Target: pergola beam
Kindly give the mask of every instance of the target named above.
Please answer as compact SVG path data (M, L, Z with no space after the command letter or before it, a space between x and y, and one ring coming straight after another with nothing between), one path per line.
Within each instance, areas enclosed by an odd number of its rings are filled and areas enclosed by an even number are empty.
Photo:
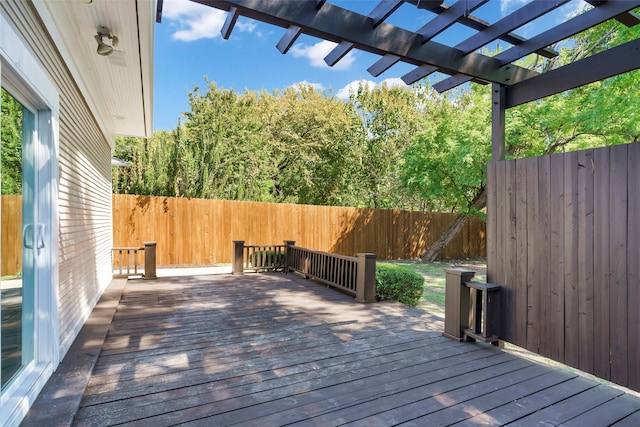
M538 50L542 47L548 46L573 36L591 27L595 26L626 12L640 6L640 0L626 0L624 1L612 1L604 2L594 8L556 26L534 37L519 45L514 46L493 57L500 62L500 65L506 65ZM457 74L432 85L439 92L443 92L470 81L472 78L466 75Z
M568 2L570 0L558 0L556 1L532 2L522 7L483 30L472 36L455 46L456 48L462 50L465 54L475 50L528 23Z
M422 38L423 43L430 40L450 27L470 12L476 9L487 2L489 0L474 0L470 1L464 0L460 0L440 13L432 20L416 31Z
M558 0L556 1L533 2L526 5L488 27L456 45L455 48L467 54L508 33L562 5L570 0ZM415 82L415 78L422 75L418 80L426 76L425 70L419 67L415 71L402 77L404 82L408 84ZM461 0L448 10L462 3ZM441 17L448 12L444 12L437 17Z
M226 18L221 31L222 38L226 40L230 37L232 31L239 16L239 12L237 8L231 7Z
M368 16L371 19L373 27L376 27L382 22L386 19L404 3L404 0L382 0L372 11Z
M472 15L464 15L456 22L478 31L482 31L491 25L489 23ZM431 2L423 0L406 0L406 2L413 4L418 8L428 10L436 14L440 14L451 8L443 3L434 7L433 4L443 2ZM500 37L501 40L513 45L517 45L526 41L526 39L515 34L509 33ZM550 48L544 48L535 52L540 55L549 58L553 58L557 56L558 52Z
M410 85L431 74L437 71L438 69L437 67L428 65L422 65L412 70L401 77L401 78L405 84Z
M329 66L333 66L343 58L353 47L353 43L342 41L324 58L325 63Z
M371 23L368 17L326 2L320 11L316 10L314 1L297 1L287 2L263 0L197 0L197 2L221 9L237 8L243 16L286 28L292 25L299 26L305 34L338 43L353 43L353 47L380 55L391 54L400 57L402 61L416 65L433 65L450 74L460 73L473 75L480 79L501 84L521 81L539 74L537 72L516 66L500 68L496 60L477 53L463 54L459 50L431 41L424 44L415 43L417 34L384 22L375 28L371 28Z
M628 27L632 27L640 23L640 17L631 11L627 11L615 16L614 20L615 18L619 22ZM607 0L584 0L588 3L595 7L600 5Z
M390 54L386 54L375 63L366 70L373 76L377 77L385 71L395 64L400 61L400 57Z
M293 44L297 39L301 33L301 28L292 24L285 33L278 43L276 47L282 54L286 54Z
M582 86L620 74L640 68L640 38L632 41L545 73L511 86L507 89L506 108L511 108L535 100Z
M382 0L367 16L371 21L373 27L376 27L387 18L404 3L404 0ZM353 47L353 43L341 42L324 58L326 64L332 67L350 51ZM378 75L385 71L381 70Z

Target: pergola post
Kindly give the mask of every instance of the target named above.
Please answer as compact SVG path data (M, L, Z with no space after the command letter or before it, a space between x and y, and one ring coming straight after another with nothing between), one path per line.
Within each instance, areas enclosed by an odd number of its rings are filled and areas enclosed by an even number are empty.
M505 141L505 122L506 100L506 95L507 87L493 82L492 87L492 161L499 161L505 159L506 146Z

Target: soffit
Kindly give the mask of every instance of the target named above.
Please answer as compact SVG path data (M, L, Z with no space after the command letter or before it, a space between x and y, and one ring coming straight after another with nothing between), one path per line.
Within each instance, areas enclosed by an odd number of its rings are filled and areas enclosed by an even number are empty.
M150 0L126 1L113 1L95 0L89 5L77 0L38 2L34 3L83 94L100 127L111 142L116 135L151 137L152 127L153 91L153 28L154 2ZM97 43L94 39L98 27L107 27L120 41L110 56L101 56L96 53ZM106 44L111 44L110 40L105 39Z

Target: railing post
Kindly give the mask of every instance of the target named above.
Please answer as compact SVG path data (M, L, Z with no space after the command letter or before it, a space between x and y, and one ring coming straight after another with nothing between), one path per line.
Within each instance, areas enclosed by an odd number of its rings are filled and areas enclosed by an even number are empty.
M284 269L284 273L287 274L289 273L289 265L290 247L295 245L295 241L293 240L284 240L285 248L285 254Z
M233 243L232 266L232 274L243 274L244 240L234 240Z
M144 257L145 261L143 280L157 279L156 270L156 242L144 242L144 249L145 253Z
M376 254L368 253L361 253L357 254L358 259L356 287L356 301L363 303L368 303L375 302L376 298L375 284L376 282Z
M463 341L464 337L463 330L470 327L470 319L472 307L469 288L465 287L465 282L472 280L475 275L475 271L461 268L453 268L451 269L446 269L445 316L444 336L459 341Z

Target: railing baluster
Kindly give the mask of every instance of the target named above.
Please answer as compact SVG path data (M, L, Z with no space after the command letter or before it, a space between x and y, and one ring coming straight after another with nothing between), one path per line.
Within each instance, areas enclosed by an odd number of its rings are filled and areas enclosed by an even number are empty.
M142 268L141 260L139 252L146 249L143 247L114 247L112 250L112 270L114 273L114 277L128 278L132 276L143 276L146 269Z

